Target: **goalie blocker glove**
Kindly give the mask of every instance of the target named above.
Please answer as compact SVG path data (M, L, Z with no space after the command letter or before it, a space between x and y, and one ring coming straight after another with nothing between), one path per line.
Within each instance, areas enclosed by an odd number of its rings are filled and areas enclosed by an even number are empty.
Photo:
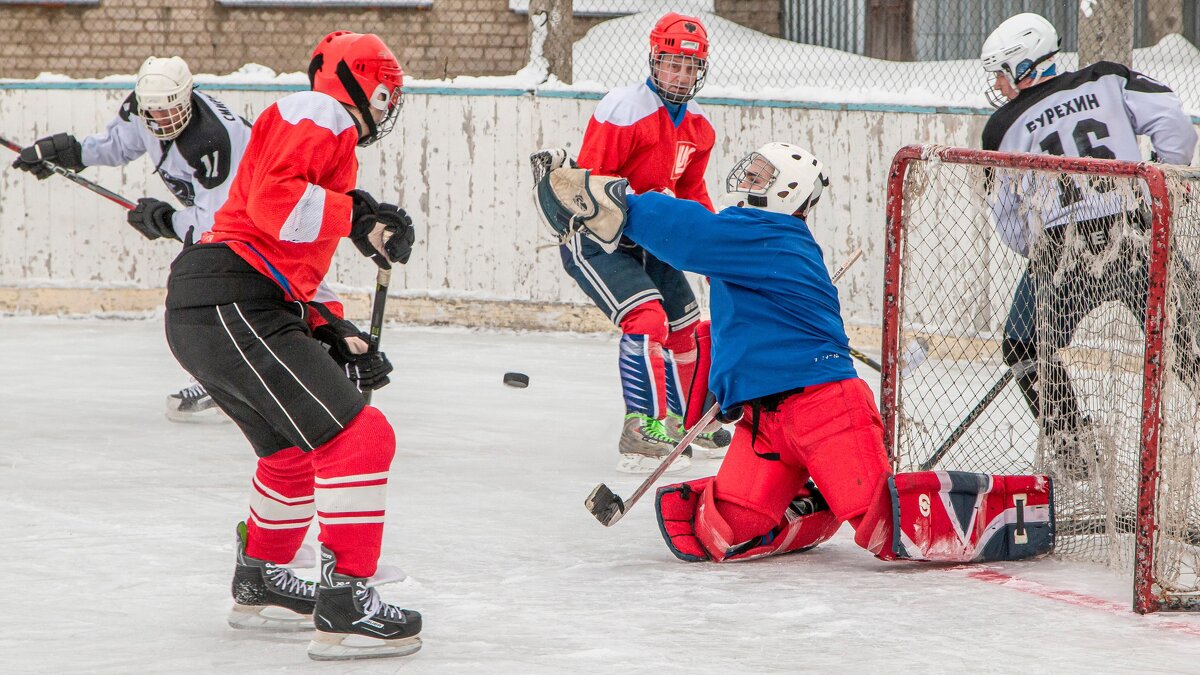
M81 159L82 151L81 145L71 134L60 133L37 140L33 145L23 148L12 165L15 168L33 173L39 180L49 177L54 171L44 163L49 161L63 168L76 172L86 168Z
M336 319L314 329L313 337L330 346L329 354L343 369L348 379L355 383L359 391L377 390L390 383L388 375L394 368L383 352L371 351L361 354L355 354L349 348L345 338L357 337L369 344L371 336L361 331L349 321L342 319Z
M390 269L392 263L406 264L410 258L415 238L415 231L412 225L412 220L405 210L392 204L378 202L364 190L353 190L349 194L353 200L351 230L349 237L362 254L384 269ZM383 225L382 230L377 230L377 225Z
M135 208L130 210L127 214L127 222L147 238L153 240L164 237L179 240L178 236L173 227L173 218L175 210L169 203L153 198L140 198Z
M561 242L569 246L577 233L585 234L597 242L604 251L610 253L616 250L626 223L628 209L625 196L628 189L628 180L621 178L592 175L590 171L576 168L564 149L557 148L535 152L530 158L535 184L535 201L542 219L553 229Z

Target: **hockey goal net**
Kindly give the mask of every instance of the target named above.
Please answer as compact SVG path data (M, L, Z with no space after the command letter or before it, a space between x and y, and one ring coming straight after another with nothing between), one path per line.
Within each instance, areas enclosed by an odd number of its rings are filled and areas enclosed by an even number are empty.
M882 410L886 443L897 471L938 469L1006 473L1046 472L1053 477L1056 517L1055 554L1132 570L1134 611L1200 610L1200 351L1196 331L1200 324L1200 175L1197 171L1140 163L991 152L934 146L907 146L894 157L889 180L883 335Z

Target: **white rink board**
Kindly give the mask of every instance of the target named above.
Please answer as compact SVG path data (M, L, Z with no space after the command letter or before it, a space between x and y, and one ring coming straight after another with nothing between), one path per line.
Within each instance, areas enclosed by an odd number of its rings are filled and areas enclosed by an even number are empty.
M540 147L563 144L575 151L596 101L584 94L542 96L516 89L462 94L446 88L439 93L407 93L396 131L373 147L361 151L361 185L382 199L394 200L412 212L418 229L417 247L410 263L392 278L393 294L590 304L563 271L556 247L537 248L551 240L533 210L527 156ZM840 284L846 320L859 325L877 325L881 307L885 182L892 155L902 144L922 142L975 146L986 118L976 114L942 114L834 109L827 105L737 101L704 105L717 131L717 143L709 165L708 184L713 196L723 189L724 175L735 159L764 143L781 139L807 146L826 162L832 183L811 220L831 268L862 246L865 256ZM177 248L166 242L149 242L125 224L121 208L56 176L40 183L27 174L6 168L0 172L0 288L161 289ZM127 90L89 87L41 88L0 88L0 131L21 143L62 130L83 136L101 129L114 115ZM89 168L84 175L133 200L141 196L170 197L144 158L124 168ZM335 260L330 280L344 288L369 290L373 285L374 269L347 242ZM287 92L209 89L238 113L251 117Z

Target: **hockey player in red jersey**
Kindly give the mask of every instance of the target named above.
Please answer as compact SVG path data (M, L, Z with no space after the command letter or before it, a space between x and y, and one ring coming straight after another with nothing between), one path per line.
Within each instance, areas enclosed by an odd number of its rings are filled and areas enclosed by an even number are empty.
M619 444L618 470L633 473L651 472L683 434L688 391L698 359L708 359L707 347L698 348L695 335L700 316L696 298L684 275L627 239L610 254L587 238L564 243L560 248L564 267L586 294L621 330L619 370L627 410ZM670 12L659 20L650 35L650 76L645 82L612 90L600 102L586 129L578 159L579 164L600 174L626 177L637 192L660 191L713 208L703 178L715 137L711 123L693 99L705 80L709 42L704 25L696 18ZM713 456L719 456L729 441L728 432L717 427L697 440ZM686 469L686 457L674 469ZM690 407L697 414L702 401Z
M959 472L926 472L892 475L882 438L882 426L872 393L853 367L837 294L807 220L829 182L820 160L796 145L772 142L744 158L729 172L724 200L730 206L715 214L693 202L653 193L626 195L627 181L587 175L583 170L558 168L538 189L539 204L549 223L608 227L597 239L610 242L622 234L670 265L710 277L713 355L708 383L724 410L744 410L718 475L660 488L657 501L661 531L674 555L691 562L740 560L808 549L832 537L843 520L855 527L855 541L883 559L970 561L1023 558L1045 552L1052 542L1050 483L1044 476L997 476ZM564 216L580 200L590 197L597 206ZM535 155L535 175L561 162L541 160ZM612 201L611 210L596 200Z
M338 314L339 305L322 303L317 291L339 242L345 236L380 266L407 262L415 236L407 213L356 188L356 147L372 144L392 129L400 102L403 73L394 56L378 36L341 31L326 36L315 48L309 70L312 91L292 94L269 106L255 123L237 178L210 234L181 253L172 265L167 298L167 338L174 355L243 431L258 456L248 521L239 527L231 625L244 628L317 629L308 654L317 660L406 655L420 649L421 615L383 602L373 586L383 582L378 564L383 530L388 472L395 449L395 432L381 412L367 404L361 392L385 386L392 368L384 354L367 350L368 336ZM321 533L321 581L317 584L297 579L286 566L297 557L314 514ZM291 610L290 621L273 613L279 608Z

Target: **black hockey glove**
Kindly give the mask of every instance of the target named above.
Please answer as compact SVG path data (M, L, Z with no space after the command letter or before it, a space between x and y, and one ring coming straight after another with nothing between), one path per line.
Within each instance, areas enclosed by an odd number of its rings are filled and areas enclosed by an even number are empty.
M359 391L376 390L385 386L391 381L387 377L394 367L382 352L370 352L362 354L354 354L346 343L346 338L357 337L369 344L371 336L361 331L352 322L342 319L338 319L313 329L313 337L330 346L329 354L333 360L341 366L348 379L355 384Z
M379 203L365 191L355 190L349 193L353 200L351 231L349 237L363 255L370 258L381 268L389 269L392 263L408 263L415 237L412 221L404 209L388 203ZM382 231L377 232L377 225L383 225Z
M175 210L169 203L153 198L139 198L136 207L127 213L127 222L150 240L163 237L180 240L172 225L172 221Z
M81 158L82 151L80 143L70 134L60 133L37 140L33 145L22 149L12 165L15 168L33 173L40 180L49 177L53 172L42 160L46 160L70 170L78 172L85 168Z

